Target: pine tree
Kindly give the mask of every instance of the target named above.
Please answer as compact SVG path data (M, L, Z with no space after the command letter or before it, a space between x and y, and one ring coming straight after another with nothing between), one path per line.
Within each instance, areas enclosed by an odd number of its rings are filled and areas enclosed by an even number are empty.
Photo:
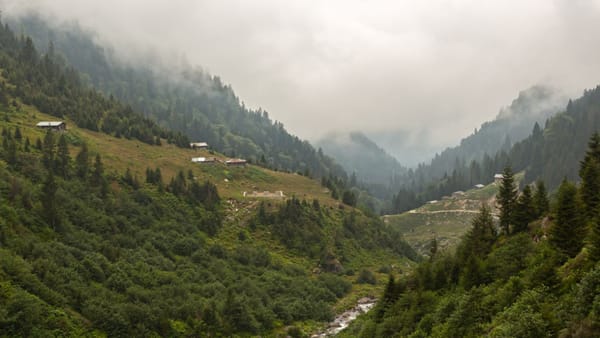
M98 186L102 185L104 177L103 178L104 170L103 163L102 163L100 154L97 154L95 158L94 167L93 174L92 172L91 182L93 185Z
M527 231L529 223L536 219L536 214L537 214L532 195L531 189L529 185L524 187L522 194L518 197L517 202L515 207L514 220L514 232L522 232Z
M539 218L547 214L549 210L549 202L545 185L541 179L536 182L536 189L533 197L536 213L536 218Z
M71 159L66 138L63 134L59 139L58 146L57 154L55 162L56 172L64 178L68 178L69 174L69 168Z
M510 225L513 223L516 200L518 191L515 184L512 170L510 166L506 166L503 172L503 176L497 197L500 208L500 225L506 235L510 233Z
M551 244L559 251L570 257L575 256L582 248L585 235L585 224L581 216L581 207L578 199L577 188L571 183L564 179L560 186L558 191L557 204L555 223L551 229L549 239Z
M47 222L52 228L56 229L59 220L55 198L57 187L52 171L48 171L47 176L42 188L42 196L41 200L43 209L43 214L44 218Z
M53 170L54 159L55 155L55 144L53 132L49 129L46 133L42 146L43 157L42 160L45 167L49 170Z
M584 158L581 162L579 176L582 178L580 191L585 210L585 215L588 220L591 220L598 216L598 212L600 204L600 137L598 133L594 133L588 144L588 149Z
M82 179L86 179L87 176L89 171L89 155L88 151L87 144L84 143L81 149L76 158L76 168L77 176L81 178Z

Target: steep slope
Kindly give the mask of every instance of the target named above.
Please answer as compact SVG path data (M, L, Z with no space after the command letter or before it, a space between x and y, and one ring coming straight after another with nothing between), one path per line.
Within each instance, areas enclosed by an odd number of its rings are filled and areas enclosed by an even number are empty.
M34 15L21 18L8 18L17 28L32 36L38 46L48 46L63 57L66 63L82 73L87 84L130 105L163 126L182 132L192 140L208 142L212 148L230 156L239 156L275 169L309 173L317 177L332 175L345 178L344 170L329 158L318 152L308 143L288 133L281 122L271 120L266 111L248 109L240 100L229 85L224 84L220 78L209 74L201 70L179 65L163 65L158 62L128 64L121 61L111 52L110 46L101 46L90 32L85 31L75 24L60 25L47 22Z
M83 336L94 335L125 336L178 336L267 334L284 331L288 325L298 325L307 330L331 318L334 308L348 306L355 298L383 287L383 275L377 272L382 265L408 265L417 257L396 231L352 208L341 206L327 195L319 183L304 176L273 171L256 166L230 167L219 163L203 165L190 162L191 157L224 155L178 147L166 139L178 135L147 121L154 142L103 127L113 107L122 105L80 85L77 81L64 82L60 65L54 79L42 70L49 58L36 53L34 44L28 38L16 39L8 28L0 24L0 59L2 78L0 110L2 135L0 154L0 306L1 333L11 336ZM103 102L107 105L58 115L56 106L44 106L44 102L57 102L66 107L77 106L82 94L90 103ZM139 130L140 115L129 109L114 116L125 131ZM244 197L243 191L283 190L287 200ZM60 119L68 124L66 132L45 132L35 123ZM352 271L372 271L379 281L376 285L360 284ZM100 116L98 131L85 122Z
M520 92L517 98L508 106L501 109L496 118L492 121L483 123L480 128L471 135L461 140L460 145L456 147L446 149L431 161L431 174L438 177L453 170L457 158L464 163L469 163L473 160L481 161L485 154L492 156L500 150L509 151L513 144L529 136L536 122L542 126L549 117L564 109L568 99L552 88L541 86L534 86Z
M574 180L578 180L579 170L578 159L582 158L587 146L588 141L591 135L600 129L600 86L593 89L585 90L582 96L574 100L569 100L565 110L548 121L543 129L539 128L534 129L532 134L526 139L519 143L515 144L510 153L511 161L516 170L526 170L525 183L530 183L537 179L543 179L550 189L555 189L565 177Z

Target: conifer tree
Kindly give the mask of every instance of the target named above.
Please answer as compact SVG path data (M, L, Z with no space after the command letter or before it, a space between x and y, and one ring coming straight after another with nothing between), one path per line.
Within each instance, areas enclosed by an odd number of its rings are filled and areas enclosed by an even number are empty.
M47 170L53 170L54 159L55 155L55 144L53 132L49 129L46 133L42 146L43 157L42 161Z
M500 208L500 225L504 233L508 235L510 232L510 226L514 220L514 214L518 190L517 189L514 180L514 176L511 167L507 165L504 170L502 180L497 198Z
M545 185L541 179L536 182L536 187L533 198L536 212L536 218L542 217L548 213L549 209L549 202Z
M537 214L530 186L528 185L524 187L522 194L518 197L517 202L515 207L514 220L514 232L522 232L526 231L529 223L536 219L536 214Z
M82 179L86 179L89 169L89 155L88 151L87 144L83 143L82 147L76 158L76 168L77 176L81 178Z
M57 154L55 162L56 170L58 174L65 178L69 177L69 167L71 159L66 139L67 138L63 135L59 138Z
M585 215L588 220L591 220L598 216L598 208L600 205L600 137L598 133L595 133L591 138L588 144L588 149L584 158L581 162L579 174L581 178L581 186L580 191L585 210Z
M555 223L550 230L550 235L549 239L552 246L560 252L570 257L575 256L582 248L585 235L585 224L581 216L581 210L580 203L578 199L577 189L574 184L564 179L559 188L558 192Z
M58 224L58 215L55 197L57 189L57 185L54 178L52 171L48 171L47 176L42 188L42 196L41 200L43 209L43 215L49 225L55 229Z
M91 179L91 183L96 186L100 186L103 182L103 176L104 170L103 165L100 154L97 154L95 158L94 167L94 168Z

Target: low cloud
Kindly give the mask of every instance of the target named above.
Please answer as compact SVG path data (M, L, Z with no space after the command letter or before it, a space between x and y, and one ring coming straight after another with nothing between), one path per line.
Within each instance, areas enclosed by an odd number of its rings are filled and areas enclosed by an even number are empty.
M97 31L99 40L110 42L118 53L133 63L150 50L164 59L200 66L231 84L246 105L267 110L272 118L282 121L288 129L304 138L315 139L331 130L361 130L370 134L418 131L415 135L427 135L420 143L427 147L442 147L456 143L484 121L494 118L501 107L509 104L519 91L534 84L550 84L574 96L600 82L600 6L599 1L538 0L534 1L351 1L244 1L240 0L206 1L172 0L157 1L137 0L120 1L32 0L28 1L4 0L1 5L9 15L34 10L61 21L79 21L81 25Z

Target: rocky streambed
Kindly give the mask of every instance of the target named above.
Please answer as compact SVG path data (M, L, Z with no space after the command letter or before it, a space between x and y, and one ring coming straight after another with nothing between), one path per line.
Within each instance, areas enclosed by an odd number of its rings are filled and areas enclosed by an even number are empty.
M328 337L333 336L345 329L353 321L361 314L366 313L374 307L376 303L376 299L371 297L365 297L358 300L357 305L350 309L336 316L334 320L328 324L326 328L320 332L312 335L311 338L315 338Z

